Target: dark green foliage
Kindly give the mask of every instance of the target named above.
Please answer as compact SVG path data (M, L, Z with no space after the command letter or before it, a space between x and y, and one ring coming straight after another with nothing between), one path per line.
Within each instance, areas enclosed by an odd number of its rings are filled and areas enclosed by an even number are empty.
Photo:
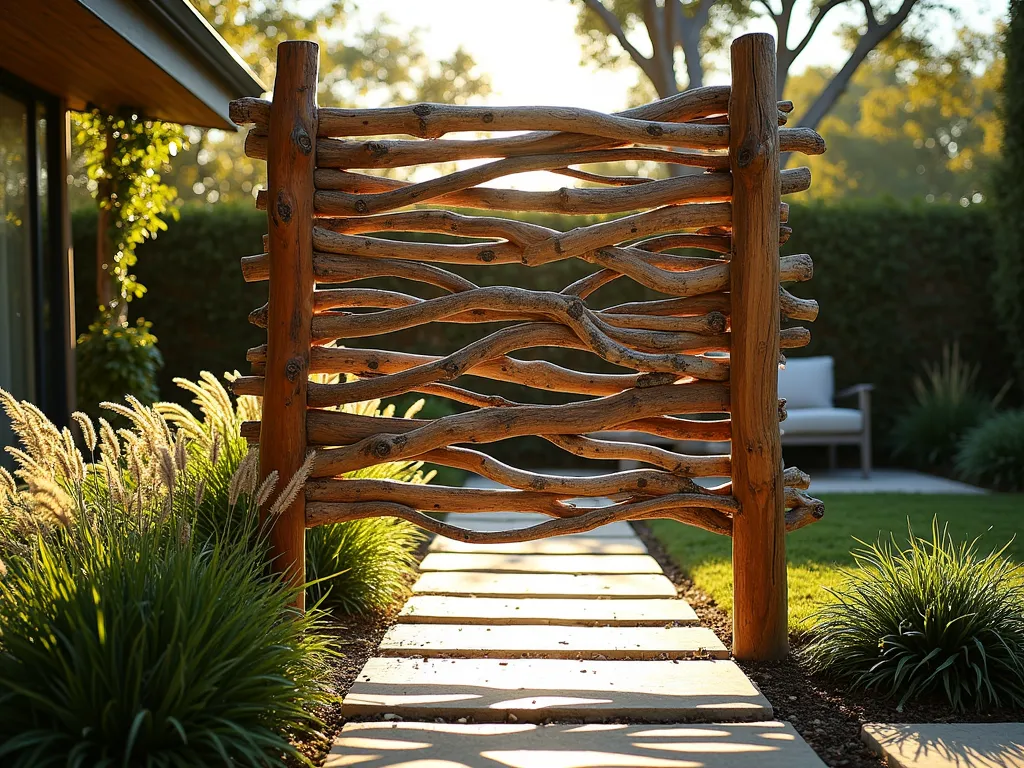
M958 343L944 348L941 363L925 365L925 378L914 378L915 400L898 419L893 430L893 453L918 468L946 473L951 469L957 447L964 435L994 412L995 404L994 400L977 393L976 384L981 366L968 364L961 360ZM998 394L996 400L1001 399L1002 393Z
M996 414L969 432L962 442L957 453L955 467L958 475L968 482L1005 492L1024 492L1024 410L1014 410Z
M958 544L933 520L931 539L916 538L911 529L909 545L901 549L893 538L864 546L853 553L858 569L844 572L845 581L830 593L834 599L811 618L810 642L801 653L812 668L849 681L854 689L868 690L898 700L900 705L929 695L945 698L953 710L1024 706L1024 569L1003 556L1002 550L983 556L978 553L976 541Z
M105 312L89 326L89 331L78 338L76 349L77 400L79 408L95 417L99 414L99 403L106 401L121 402L129 393L145 404L152 404L160 397L156 378L163 365L163 359L156 345L158 339L151 332L152 323L140 318L134 324L113 322Z
M261 236L267 231L266 215L250 206L185 207L179 220L158 238L139 245L138 279L149 288L146 296L130 305L154 324L160 335L160 348L166 363L158 378L159 389L166 396L187 402L187 398L173 383L174 377L194 377L197 371L206 370L219 374L237 369L247 374L246 349L265 342L265 332L247 323L247 313L266 302L266 284L246 284L241 278L239 258L262 252ZM80 328L88 325L95 310L91 296L95 267L88 258L76 260L76 320ZM90 253L89 244L95 241L96 214L92 211L78 211L72 221L76 253Z
M1009 23L1005 36L1006 65L1003 88L1002 119L1004 134L1001 163L996 169L994 202L997 214L993 222L996 235L996 261L991 283L994 303L1002 331L1006 334L1008 350L1014 361L1019 386L1024 390L1024 182L1024 64L1024 1L1009 0Z
M385 612L396 605L399 597L408 586L416 564L416 548L424 536L415 525L393 518L372 518L320 526L306 530L306 556L307 578L311 584L307 589L307 599L312 603L324 599L324 605L345 614L361 614Z
M42 536L31 558L9 560L0 588L0 623L3 627L0 683L0 762L11 767L80 766L189 766L231 764L255 766L281 765L280 756L296 752L288 743L287 730L310 723L305 707L322 703L318 680L326 671L316 660L324 655L311 618L295 616L288 608L293 593L266 573L263 556L237 541L195 545L173 535L174 525L127 533L113 528L93 531L83 524L80 536Z
M299 617L291 607L296 591L267 572L267 530L259 523L256 454L241 465L227 497L219 496L219 525L201 498L227 457L200 461L196 448L218 453L202 428L175 427L154 410L132 402L132 407L114 406L128 426L118 431L76 413L89 463L66 430L62 433L32 404L16 402L0 389L0 399L23 449L7 448L18 464L15 477L0 471L0 762L16 768L118 766L175 767L215 765L280 766L285 754L301 760L289 737L311 737L318 724L311 711L331 701L324 681L329 650L315 611Z
M889 201L866 201L837 205L792 203L790 221L795 231L784 252L812 254L816 275L810 283L792 286L792 292L819 300L822 313L811 327L812 345L796 355L825 354L835 356L837 388L860 382L873 382L874 424L882 453L889 454L885 439L911 393L913 377L923 362L937 358L944 344L958 339L972 361L983 361L982 383L992 382L993 392L1012 376L1003 334L997 333L989 279L995 266L990 214L983 206L907 205ZM246 371L245 348L262 343L265 334L247 323L246 314L266 301L266 285L243 283L237 259L261 251L261 235L267 231L265 214L246 207L217 206L209 208L184 208L181 221L155 241L143 244L138 273L150 290L140 307L161 331L161 348L168 363L160 381L166 394L172 376L190 376L200 369ZM395 348L423 354L449 354L495 326L460 324L430 324L386 336L361 339L358 346ZM533 268L509 265L456 269L481 284L514 284L557 291L595 268L576 259ZM526 438L493 445L496 457L549 467L555 454L539 439ZM522 358L540 357L583 370L615 370L591 355L576 350L542 349L515 353ZM467 377L466 385L481 391L534 402L563 402L565 396ZM599 306L659 296L622 278L596 292L589 304ZM94 215L78 215L74 221L76 242L84 248L94 234ZM597 219L593 217L524 216L550 227L566 228ZM394 279L373 281L373 285L429 296L431 288ZM88 266L75 277L90 285Z

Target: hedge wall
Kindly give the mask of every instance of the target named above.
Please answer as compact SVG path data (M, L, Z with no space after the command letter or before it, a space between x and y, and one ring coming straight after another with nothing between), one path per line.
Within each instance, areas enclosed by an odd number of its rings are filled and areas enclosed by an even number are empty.
M785 251L811 253L815 263L815 280L792 288L794 293L819 299L823 312L812 326L812 345L800 354L829 354L836 358L837 388L864 381L875 383L875 427L882 456L890 423L910 394L911 381L923 361L936 359L944 343L959 339L964 356L983 363L983 386L995 392L1011 375L1011 364L994 315L989 282L995 263L988 211L977 206L903 205L888 201L867 201L830 205L792 205L791 223L795 231ZM242 282L238 265L240 256L259 252L265 215L247 207L185 208L181 220L157 240L140 247L138 275L150 292L133 307L153 322L166 363L160 384L164 397L177 397L172 376L195 376L199 370L245 370L244 349L261 342L261 332L246 323L247 312L265 302L265 287ZM574 259L532 270L516 265L465 268L461 273L481 284L510 283L557 290L593 269ZM394 345L420 353L450 353L481 332L480 326L452 324L411 329L385 338L362 340L366 346ZM72 221L79 264L77 275L79 327L84 326L92 311L90 257L95 217L83 212ZM623 279L607 286L592 297L595 306L656 297L642 287ZM557 362L584 369L609 370L584 353L564 350L534 350ZM508 395L514 387L477 380L481 390ZM407 291L413 287L401 280L379 280L375 284ZM555 227L556 217L543 216L530 218ZM557 395L533 393L538 401L556 401ZM427 295L421 285L412 290Z

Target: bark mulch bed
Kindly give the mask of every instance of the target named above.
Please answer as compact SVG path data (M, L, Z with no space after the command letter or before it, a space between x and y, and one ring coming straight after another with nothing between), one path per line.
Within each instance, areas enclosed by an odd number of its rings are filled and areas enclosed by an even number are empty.
M409 589L397 600L392 611L384 615L332 617L326 633L337 638L335 649L342 655L332 660L328 684L336 701L324 711L316 713L323 724L321 731L324 738L292 742L315 765L322 765L335 739L345 722L341 713L341 699L351 686L367 661L375 655L387 630L396 623L399 612L410 594ZM417 564L425 556L431 537L424 537L417 552ZM417 568L410 573L407 588L411 588L412 584L419 575ZM294 761L288 764L290 768L299 764Z
M880 768L885 765L860 739L861 724L871 722L895 723L960 722L1014 722L1020 720L1020 713L1007 710L988 713L951 713L948 706L939 701L908 704L900 713L893 702L886 702L867 694L849 691L847 683L812 674L791 654L785 661L765 663L738 663L772 704L777 719L790 722L827 765L845 768ZM696 586L671 559L646 524L633 522L633 527L677 588L678 594L689 602L705 627L711 628L728 647L732 641L732 620L716 603ZM800 638L791 638L791 647L799 648Z

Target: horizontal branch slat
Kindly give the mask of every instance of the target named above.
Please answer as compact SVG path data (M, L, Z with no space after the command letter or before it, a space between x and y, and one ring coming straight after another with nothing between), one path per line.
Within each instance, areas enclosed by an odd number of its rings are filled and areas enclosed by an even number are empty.
M490 408L439 418L424 426L399 434L382 433L359 441L349 446L321 451L314 460L313 477L332 476L387 461L401 460L441 447L465 442L484 443L527 435L572 435L603 430L629 420L657 416L667 413L719 413L729 411L728 390L724 385L709 383L693 383L686 386L659 386L633 390L596 400L551 406L530 405L512 409ZM307 424L310 444L332 445L345 438L344 432L325 427L322 441L315 436L311 424ZM334 412L322 411L319 417L329 425L336 420Z

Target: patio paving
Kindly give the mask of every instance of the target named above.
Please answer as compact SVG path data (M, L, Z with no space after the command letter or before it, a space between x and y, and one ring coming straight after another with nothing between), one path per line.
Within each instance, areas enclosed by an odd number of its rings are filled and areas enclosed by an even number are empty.
M865 724L862 728L862 739L885 759L890 768L1021 768L1024 764L1024 723L941 723L937 724Z
M647 547L630 531L629 535L622 537L596 537L584 535L564 536L554 538L505 544L470 544L441 537L436 537L429 546L429 552L487 553L498 554L546 554L555 555L598 554L647 554Z
M384 723L347 723L325 763L325 768L355 765L366 768L426 766L472 768L479 766L517 768L694 768L820 768L824 765L788 724L778 722L702 725L636 725L614 724L565 725L424 723L420 722Z
M557 599L553 598L496 598L472 596L414 595L403 608L398 618L399 623L418 623L459 624L482 623L494 626L519 624L577 626L657 626L698 624L697 615L685 600L637 599L596 600L588 598Z
M733 661L587 661L552 659L424 659L379 657L369 660L344 699L343 714L347 717L397 715L405 719L470 718L477 722L506 722L512 714L519 722L539 722L550 719L598 721L615 717L660 722L731 720L744 721L771 719L772 707Z
M567 536L545 541L505 545L471 545L434 541L423 571L401 615L343 699L343 715L350 721L336 740L326 766L425 766L535 768L822 768L823 764L790 725L772 720L772 706L729 656L729 652L712 630L700 626L696 616L629 528L627 536ZM483 513L471 516L477 525L499 528L510 524L509 514ZM665 725L612 724L620 720Z
M697 626L669 627L632 627L496 625L473 624L457 625L435 624L426 625L397 624L388 631L381 643L380 652L387 656L402 656L479 658L483 657L510 658L528 657L615 660L638 659L686 659L696 656L724 659L729 658L729 652L716 635L709 629Z
M428 554L420 564L421 571L471 571L586 574L632 574L649 573L660 574L662 570L656 560L648 555L589 554L571 555L518 554L433 552Z

